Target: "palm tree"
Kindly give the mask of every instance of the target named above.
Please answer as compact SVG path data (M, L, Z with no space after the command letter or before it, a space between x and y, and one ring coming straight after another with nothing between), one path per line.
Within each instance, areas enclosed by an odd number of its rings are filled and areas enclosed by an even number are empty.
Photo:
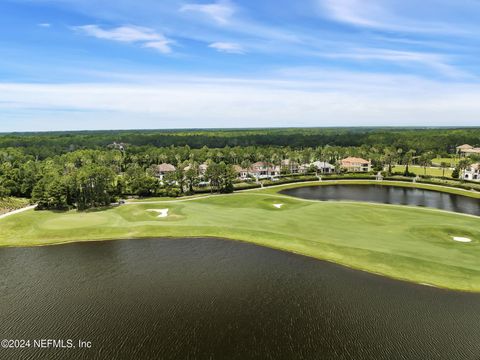
M414 149L409 149L411 150L407 151L403 157L403 163L405 166L405 171L404 175L408 175L409 173L409 165L412 163L413 159L414 156L416 152Z
M419 161L420 159L420 165L423 166L424 170L424 175L426 175L426 168L432 164L432 159L434 158L434 154L433 153L429 151L421 155Z
M382 157L382 162L386 165L388 166L388 174L391 174L392 172L392 165L396 158L397 153L395 149L391 148L385 148L384 151L384 153Z
M440 166L442 169L442 177L445 177L445 172L446 168L450 167L449 166L448 163L444 162L441 162Z

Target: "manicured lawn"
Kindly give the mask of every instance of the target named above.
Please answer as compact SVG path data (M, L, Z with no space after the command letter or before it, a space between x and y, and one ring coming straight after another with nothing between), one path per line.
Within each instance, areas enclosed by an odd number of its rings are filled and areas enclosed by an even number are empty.
M443 175L443 171L441 168L427 167L426 170L426 174L424 168L420 166L409 166L409 172L411 172L417 175L427 175L431 176L440 177ZM405 170L405 166L401 165L397 165L392 168L393 173L394 172L402 172L402 174ZM453 171L449 169L445 169L445 177L451 177Z
M450 167L454 167L458 164L459 160L459 158L436 158L432 160L432 162L433 164L439 166L443 162L447 163Z
M276 194L282 187L183 201L166 201L150 204L130 204L114 208L81 213L75 212L50 212L30 211L0 220L0 246L18 246L41 245L75 241L155 237L219 237L245 241L332 261L355 268L420 283L427 283L448 288L480 292L480 218L426 209L397 206L356 203L317 202L292 198ZM169 217L158 219L158 214L146 210L169 208ZM473 243L460 243L452 240L453 236L470 237ZM273 204L284 204L279 210Z

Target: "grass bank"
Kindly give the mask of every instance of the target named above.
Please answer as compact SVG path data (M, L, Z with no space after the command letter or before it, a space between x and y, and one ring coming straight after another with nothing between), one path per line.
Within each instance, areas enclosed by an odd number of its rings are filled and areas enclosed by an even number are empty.
M294 186L305 186L305 183L225 195L189 199L160 201L152 203L134 203L118 207L86 212L50 212L30 211L0 220L0 246L25 246L48 245L76 241L164 237L216 237L249 242L334 262L354 268L395 278L452 289L480 292L480 218L421 208L363 203L319 202L288 197L277 194L280 190ZM168 217L159 219L158 213L148 210L169 208ZM453 241L454 235L473 239L472 243L461 243ZM422 189L433 186L421 184ZM401 183L406 187L414 184ZM284 204L279 208L273 205Z
M416 174L416 175L425 176L442 177L442 176L451 178L452 174L452 170L448 168L444 170L440 168L436 167L427 167L426 169L420 166L416 166L410 165L409 168L409 172ZM392 171L395 172L400 173L404 173L406 169L406 166L402 165L397 165L393 167L392 166Z

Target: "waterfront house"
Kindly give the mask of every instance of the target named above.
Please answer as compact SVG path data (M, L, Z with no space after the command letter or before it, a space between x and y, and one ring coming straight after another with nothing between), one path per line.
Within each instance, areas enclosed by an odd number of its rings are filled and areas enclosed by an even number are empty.
M281 170L286 173L289 174L296 174L300 172L300 169L301 167L297 162L290 159L285 159L281 161Z
M234 171L236 172L237 176L239 179L244 180L248 178L249 174L249 173L248 169L245 169L238 165L233 165Z
M346 158L341 160L341 168L346 170L348 172L370 172L372 168L371 163L371 161L360 158L354 157L348 157Z
M478 147L474 147L468 144L466 144L456 147L457 153L464 156L476 155L480 155L480 148Z
M264 179L269 178L280 175L280 167L267 162L257 162L253 164L249 170L249 175L250 175L258 179Z
M311 163L309 167L313 167L316 169L317 173L327 174L331 174L335 172L335 166L327 162L323 161L316 161L312 163Z
M465 180L476 181L480 182L480 163L476 163L471 165L470 166L470 167L462 171L461 178Z

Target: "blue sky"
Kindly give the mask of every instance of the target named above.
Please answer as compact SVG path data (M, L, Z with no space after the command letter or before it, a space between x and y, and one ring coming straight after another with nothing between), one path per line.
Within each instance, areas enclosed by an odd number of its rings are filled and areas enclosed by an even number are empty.
M97 129L311 126L469 126L480 125L479 55L480 51L480 2L476 0L304 0L236 0L1 0L0 8L0 132L13 131Z

